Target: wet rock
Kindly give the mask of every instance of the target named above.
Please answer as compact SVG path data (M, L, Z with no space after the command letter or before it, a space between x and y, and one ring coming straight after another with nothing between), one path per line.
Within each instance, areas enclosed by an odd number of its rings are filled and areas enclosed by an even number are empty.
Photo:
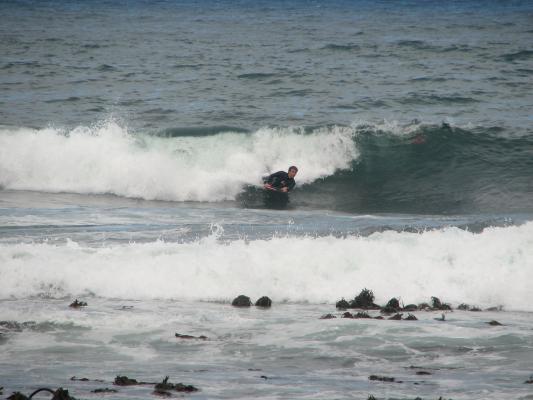
M504 325L499 322L495 320L493 320L489 322L485 322L488 324L492 326L502 326Z
M430 372L424 371L416 371L416 375L433 375Z
M449 304L443 303L441 302L439 298L435 297L431 297L432 301L432 308L438 310L452 310L451 306Z
M28 397L23 394L19 392L14 392L11 396L7 397L7 400L28 400Z
M369 380L373 381L390 382L395 382L395 378L393 377L379 376L375 375L371 375L370 377L369 375Z
M336 308L340 310L345 310L349 308L350 308L350 304L343 298L341 300L336 303Z
M76 400L74 397L70 396L68 390L66 390L62 388L58 388L54 394L52 398L52 400ZM31 398L33 397L33 393L30 397ZM35 391L34 394L36 393Z
M117 393L118 391L114 389L104 388L98 388L96 389L91 391L91 393Z
M76 300L70 304L69 307L72 308L79 308L84 307L88 305L87 303L82 301L78 301L78 299L74 299Z
M346 311L342 316L342 318L354 318L354 317L350 312Z
M466 311L470 310L470 305L464 303L460 304L457 308L459 310Z
M177 338L184 339L192 339L205 340L209 339L207 337L203 335L199 336L195 336L183 334L175 333L175 337Z
M161 390L154 390L153 393L154 395L162 397L171 397L172 395L169 391Z
M360 294L355 297L350 303L350 308L373 309L380 309L380 307L374 303L374 295L372 291L365 288L360 293Z
M90 381L90 379L86 378L78 378L75 376L73 376L69 379L72 381Z
M380 315L375 317L374 318L374 319L383 320L384 318L384 317Z
M337 317L331 314L326 314L322 316L318 319L333 319Z
M381 310L382 313L391 314L400 311L401 309L398 299L394 298L393 298L388 301L388 302Z
M403 311L409 312L414 311L418 311L418 306L414 304L407 304L403 309Z
M402 315L404 314L398 313L393 316L388 318L388 320L402 320Z
M418 305L418 309L421 310L430 310L431 308L431 306L427 303L421 303Z
M266 380L269 378L267 376L263 375L259 377Z
M127 376L117 376L114 381L114 384L118 386L129 386L136 385L140 384L137 380L128 378Z
M256 301L255 306L260 307L267 308L271 307L272 303L272 301L269 297L265 296L262 297Z
M165 396L170 395L169 391L188 392L195 392L199 390L199 389L191 385L187 385L180 383L174 384L168 381L169 377L167 375L162 382L156 384L154 388L154 394Z
M410 320L414 321L419 320L414 315L409 313L408 315L409 316L404 319L406 320Z
M361 319L366 319L373 318L366 312L358 312L352 316L354 317L352 318Z
M251 307L252 304L249 297L242 295L241 295L237 297L232 301L232 306L239 307Z

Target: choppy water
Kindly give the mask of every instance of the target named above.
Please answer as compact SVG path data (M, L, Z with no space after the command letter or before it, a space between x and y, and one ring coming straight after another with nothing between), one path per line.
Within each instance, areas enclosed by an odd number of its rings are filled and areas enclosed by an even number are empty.
M531 385L523 383L532 375L533 199L532 59L533 7L529 1L357 1L227 2L129 1L66 2L6 1L0 3L0 317L0 381L5 396L18 389L28 394L39 387L67 387L76 398L95 398L94 389L111 386L117 374L155 383L165 377L201 388L186 398L315 398L392 399L437 398L472 399L531 398ZM433 295L454 306L503 307L503 313L454 311L438 322L441 312L416 312L419 321L321 320L341 297L350 299L365 287L374 290L379 305L397 296L405 303L428 302ZM265 208L259 187L263 174L298 165L297 186L286 211ZM232 308L228 302L241 293L255 299L267 294L275 303L271 310ZM148 398L153 390L148 386L123 388L105 398ZM209 341L179 341L173 333L209 336ZM402 383L370 382L369 375L391 376ZM77 311L66 307L76 296L90 305ZM70 381L72 375L103 381ZM486 325L495 318L504 326Z

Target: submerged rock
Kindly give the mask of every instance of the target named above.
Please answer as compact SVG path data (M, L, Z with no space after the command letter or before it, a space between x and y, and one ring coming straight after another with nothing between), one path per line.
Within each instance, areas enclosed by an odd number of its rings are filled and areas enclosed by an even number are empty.
M502 326L504 325L499 322L495 320L493 320L489 322L486 323L492 326Z
M165 392L171 390L182 392L194 392L199 390L199 389L191 385L185 385L181 383L173 384L167 381L170 377L166 376L161 383L156 384L155 387L155 391L160 392Z
M256 301L255 306L260 307L267 308L271 307L272 303L272 301L269 297L265 296L262 297Z
M375 375L371 375L370 377L369 375L369 380L375 381L390 382L395 382L395 378L393 377L379 376Z
M342 318L349 318L353 319L354 317L350 312L346 311L347 312L343 313Z
M114 389L104 388L99 388L91 391L91 393L117 393L118 391Z
M411 315L409 312L408 317L405 318L405 320L418 320L417 317L412 314Z
M192 339L205 340L209 339L205 336L203 335L197 337L197 336L188 335L184 334L175 333L175 337L177 338L184 339Z
M398 313L393 316L387 319L390 320L401 320L403 314L399 313Z
M318 319L333 319L337 317L331 314L326 314L322 316Z
M241 295L237 297L232 301L232 306L239 307L251 307L252 303L251 304L250 298L244 295Z
M72 308L77 308L84 307L88 305L87 303L82 301L78 301L78 299L74 299L76 300L70 304L69 307Z
M28 400L28 397L23 394L19 392L14 392L11 396L7 397L7 400Z
M129 386L141 384L135 379L131 379L126 376L117 376L114 381L114 384L120 386Z
M361 319L366 319L373 318L366 312L358 312L352 316L354 317L352 318Z

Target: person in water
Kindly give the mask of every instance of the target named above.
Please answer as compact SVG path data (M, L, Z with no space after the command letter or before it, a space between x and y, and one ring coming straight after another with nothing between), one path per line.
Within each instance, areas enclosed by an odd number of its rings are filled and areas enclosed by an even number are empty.
M264 188L269 189L275 189L284 192L288 192L292 190L296 184L294 178L299 170L296 166L290 166L287 172L283 171L279 171L268 176L265 180Z

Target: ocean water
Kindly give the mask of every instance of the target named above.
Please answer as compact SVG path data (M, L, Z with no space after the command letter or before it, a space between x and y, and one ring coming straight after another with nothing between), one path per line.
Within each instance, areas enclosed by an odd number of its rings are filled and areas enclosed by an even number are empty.
M145 382L159 382L164 378L196 386L200 391L172 396L199 399L398 399L533 399L533 333L533 4L529 1L229 1L0 1L0 389L1 396L63 386L77 399L153 399L153 384L123 387L112 384L118 374ZM380 306L395 296L404 304L430 302L433 295L452 306L454 311L414 311L417 321L342 318L334 303L342 298L353 299L364 287L372 290ZM261 176L298 165L297 185L286 209L271 209L262 201ZM270 309L231 307L232 299L244 293L254 301L268 295L274 303ZM176 338L175 333L207 336L207 340ZM79 310L67 307L75 298L89 304ZM463 302L484 310L475 312L456 309ZM370 380L371 375L394 377L394 382ZM118 392L98 394L92 390L111 387ZM319 319L329 313L338 318Z

